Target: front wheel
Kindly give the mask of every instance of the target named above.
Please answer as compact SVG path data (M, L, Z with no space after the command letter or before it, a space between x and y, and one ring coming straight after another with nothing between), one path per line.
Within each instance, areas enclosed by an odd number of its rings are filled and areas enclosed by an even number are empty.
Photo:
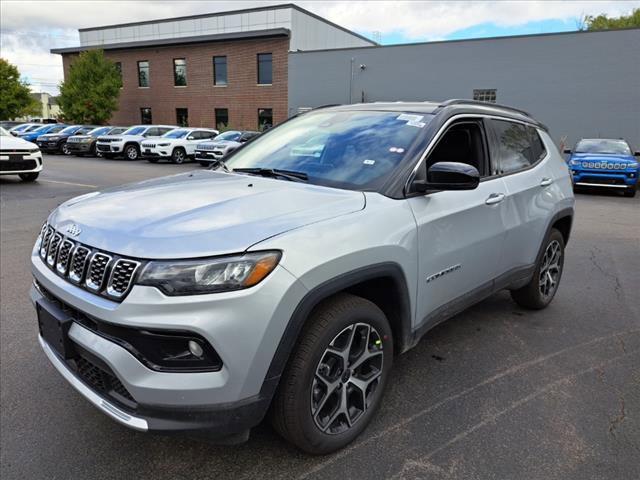
M139 152L137 146L132 144L126 146L124 151L125 157L128 160L132 161L137 160L139 156Z
M272 405L271 419L275 429L285 438L304 451L314 454L326 454L344 447L356 438L366 427L378 410L393 361L393 341L390 326L383 312L372 302L350 294L340 294L319 305L307 321L282 377Z
M175 148L172 153L171 159L173 163L177 164L181 164L185 162L187 158L185 150L181 148Z
M71 152L66 142L61 145L61 150L63 154L67 155L71 155Z
M33 172L29 173L23 173L19 174L20 179L25 182L31 182L35 181L38 177L39 176L39 172Z
M546 307L551 301L557 291L563 270L565 245L563 236L560 231L554 228L546 239L543 254L539 260L531 280L528 284L519 289L511 291L511 296L520 306L530 309L541 309Z
M624 193L625 196L628 197L635 197L636 193L637 190L635 186L634 187L626 189Z

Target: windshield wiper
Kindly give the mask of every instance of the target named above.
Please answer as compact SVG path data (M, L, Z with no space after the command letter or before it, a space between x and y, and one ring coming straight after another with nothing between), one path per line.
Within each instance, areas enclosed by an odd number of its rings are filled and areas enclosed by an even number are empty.
M251 174L274 178L281 178L292 181L301 182L306 182L308 179L308 175L303 172L277 169L263 168L234 168L234 172Z
M226 172L230 172L230 171L226 165L222 160L216 159L212 161L210 166L209 167L210 170L216 170L220 168L221 168Z

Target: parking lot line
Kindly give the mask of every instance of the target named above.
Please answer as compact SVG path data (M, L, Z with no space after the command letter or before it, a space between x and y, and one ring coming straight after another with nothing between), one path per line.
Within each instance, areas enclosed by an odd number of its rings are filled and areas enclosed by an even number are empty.
M77 186L85 187L90 188L98 188L98 186L97 185L93 185L78 183L69 182L61 181L49 180L41 179L40 182L56 183L61 184Z

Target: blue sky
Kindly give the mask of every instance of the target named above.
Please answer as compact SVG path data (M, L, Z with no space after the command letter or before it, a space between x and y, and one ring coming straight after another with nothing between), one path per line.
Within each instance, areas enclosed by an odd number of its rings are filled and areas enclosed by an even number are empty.
M576 23L575 19L552 19L548 20L529 22L521 25L509 26L501 26L491 23L482 23L458 30L449 34L443 36L440 40L454 40L474 38L479 38L548 33L574 31L576 30ZM411 43L416 41L416 39L407 37L402 31L382 35L382 44L387 45L401 43ZM434 38L430 40L438 40L438 38Z

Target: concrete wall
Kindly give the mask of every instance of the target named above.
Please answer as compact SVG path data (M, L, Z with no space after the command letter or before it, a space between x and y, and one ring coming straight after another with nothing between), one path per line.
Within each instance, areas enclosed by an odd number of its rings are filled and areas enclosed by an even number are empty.
M494 39L484 39L382 47L357 48L327 51L289 53L289 115L294 114L301 108L332 104L383 101L409 100L413 101L432 100L439 101L451 98L473 98L473 89L497 88L497 102L524 109L549 126L553 138L558 142L565 135L570 146L581 137L625 137L636 149L640 149L640 29L617 31L589 32Z

